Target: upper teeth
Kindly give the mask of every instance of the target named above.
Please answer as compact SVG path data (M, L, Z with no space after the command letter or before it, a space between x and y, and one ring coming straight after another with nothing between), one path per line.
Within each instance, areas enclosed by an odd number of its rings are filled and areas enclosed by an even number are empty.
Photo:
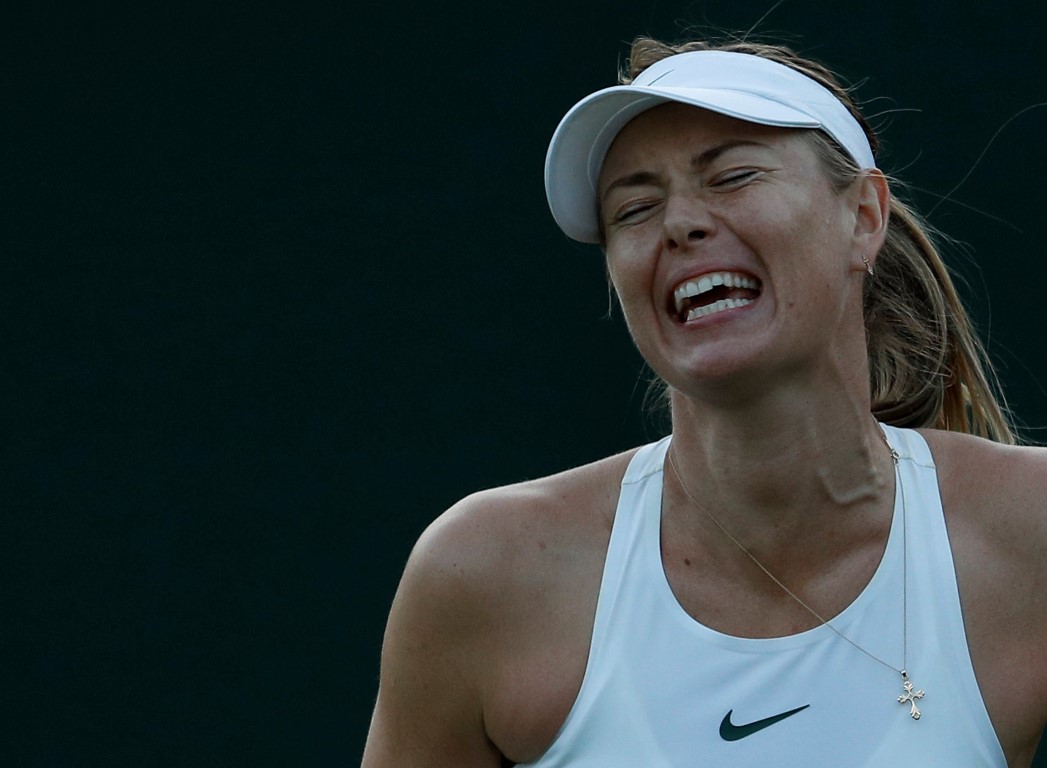
M707 292L718 286L734 287L752 289L757 289L759 285L758 281L750 277L741 274L729 272L717 272L704 275L696 280L683 282L674 291L675 304L678 312L682 311L684 301L689 298L694 297Z

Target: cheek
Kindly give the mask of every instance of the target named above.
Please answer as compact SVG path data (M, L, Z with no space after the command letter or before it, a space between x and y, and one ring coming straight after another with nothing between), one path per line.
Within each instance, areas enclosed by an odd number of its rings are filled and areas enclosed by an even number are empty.
M658 321L656 304L652 298L652 284L649 273L636 270L618 270L611 273L611 281L627 331L634 344L643 356L648 359L652 348L653 339L657 334Z
M628 316L640 302L650 295L650 288L653 277L650 269L645 261L637 258L609 256L607 260L607 271L612 286Z

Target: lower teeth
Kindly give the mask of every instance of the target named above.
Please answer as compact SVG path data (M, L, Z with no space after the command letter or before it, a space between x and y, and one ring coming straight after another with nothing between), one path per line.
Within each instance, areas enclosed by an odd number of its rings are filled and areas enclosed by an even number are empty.
M687 320L692 320L729 309L744 306L751 303L751 299L722 299L711 304L691 309L687 315Z

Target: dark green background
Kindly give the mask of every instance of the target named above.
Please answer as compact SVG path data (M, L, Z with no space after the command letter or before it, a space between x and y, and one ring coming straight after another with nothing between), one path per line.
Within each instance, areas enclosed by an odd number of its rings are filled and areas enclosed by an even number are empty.
M575 3L252 6L63 8L8 18L1 59L0 148L4 172L0 451L4 472L5 698L18 712L2 729L4 762L22 765L354 764L358 762L374 697L383 621L409 548L428 521L471 490L545 474L647 441L660 427L643 413L643 370L619 319L604 320L607 298L599 252L565 240L547 214L541 182L545 145L562 112L587 91L612 83L627 40L640 33L677 37L683 23L748 29L772 6L747 0L612 5L581 0ZM1047 57L1036 3L934 4L892 0L886 4L784 3L758 25L857 80L884 137L883 165L913 184L913 198L957 243L949 251L1019 416L1042 437L1047 356L1041 340L1046 108L1008 119L1047 97Z

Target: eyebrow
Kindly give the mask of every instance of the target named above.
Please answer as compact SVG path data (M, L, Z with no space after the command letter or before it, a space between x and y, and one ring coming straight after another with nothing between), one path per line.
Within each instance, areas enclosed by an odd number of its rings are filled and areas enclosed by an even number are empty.
M720 156L729 150L744 146L767 147L763 143L745 139L728 139L702 152L691 159L691 167L699 171L704 170ZM638 186L657 183L659 178L657 174L647 171L639 171L619 178L609 184L601 196L601 201L613 190L620 187Z
M756 141L744 139L730 139L719 144L704 151L691 160L692 167L703 170L725 152L735 148L745 146L766 147L767 145Z
M626 175L617 179L609 184L601 196L601 200L605 199L608 194L615 189L621 187L637 186L656 183L658 179L657 175L651 172L646 171L642 171Z

